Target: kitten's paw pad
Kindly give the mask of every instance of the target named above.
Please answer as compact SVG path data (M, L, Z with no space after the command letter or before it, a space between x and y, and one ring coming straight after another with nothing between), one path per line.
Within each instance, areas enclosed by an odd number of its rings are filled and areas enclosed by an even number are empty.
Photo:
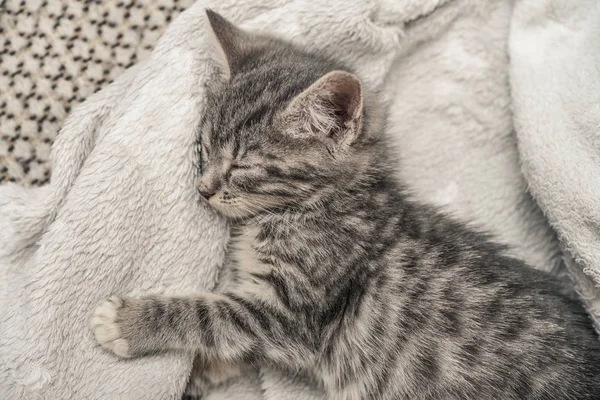
M123 305L122 300L114 296L96 308L91 320L91 327L94 333L97 342L105 348L113 352L120 357L130 357L128 341L122 337L122 332L117 321L118 314Z

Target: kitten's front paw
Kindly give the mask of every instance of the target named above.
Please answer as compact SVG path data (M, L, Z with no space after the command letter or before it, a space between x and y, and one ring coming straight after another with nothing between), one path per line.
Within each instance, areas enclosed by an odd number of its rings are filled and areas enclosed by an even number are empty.
M104 302L96 308L91 320L91 326L97 342L105 348L112 351L117 355L124 358L131 357L129 350L129 343L123 336L123 331L118 322L120 320L119 313L123 306L123 300L113 295L110 299Z

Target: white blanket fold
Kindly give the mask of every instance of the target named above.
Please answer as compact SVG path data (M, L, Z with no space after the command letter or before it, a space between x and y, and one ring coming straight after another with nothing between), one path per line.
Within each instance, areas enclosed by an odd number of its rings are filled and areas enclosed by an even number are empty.
M158 293L183 295L215 287L227 240L226 224L200 202L195 183L198 176L197 128L202 113L204 86L213 73L214 50L210 44L204 12L207 6L250 29L278 34L297 43L332 54L355 68L367 84L382 92L390 111L389 132L401 155L400 173L416 194L484 227L512 246L515 254L539 268L555 272L562 263L558 241L529 193L519 169L518 152L510 112L507 43L512 1L426 0L348 2L340 0L225 0L220 2L200 0L172 23L149 58L76 108L63 127L53 147L53 175L49 187L27 189L12 185L0 187L0 399L180 399L191 371L192 355L173 353L123 361L96 346L87 324L96 304L113 293L131 295ZM206 399L318 400L324 395L299 379L264 369L247 375L206 395ZM513 68L512 83L517 90L517 121L525 121L535 109L514 83L520 72ZM522 122L519 131L519 140L537 129ZM567 249L582 257L591 252L576 253L581 249L568 241Z

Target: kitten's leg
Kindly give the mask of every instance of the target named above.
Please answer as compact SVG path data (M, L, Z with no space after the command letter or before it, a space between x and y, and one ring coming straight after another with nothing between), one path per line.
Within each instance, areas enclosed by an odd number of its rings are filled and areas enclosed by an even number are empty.
M114 297L98 307L92 319L92 325L97 341L106 348L123 357L127 357L171 349L177 349L198 352L209 362L216 359L231 363L264 359L271 359L281 364L300 365L310 362L311 352L306 344L294 337L289 337L291 330L285 323L294 319L279 315L275 316L269 307L231 294L203 293L193 297L179 298L155 297L137 298L120 298Z
M206 361L201 357L196 357L185 392L184 399L202 399L217 386L234 378L241 375L243 369L239 366L226 363L217 359L212 361L207 365Z

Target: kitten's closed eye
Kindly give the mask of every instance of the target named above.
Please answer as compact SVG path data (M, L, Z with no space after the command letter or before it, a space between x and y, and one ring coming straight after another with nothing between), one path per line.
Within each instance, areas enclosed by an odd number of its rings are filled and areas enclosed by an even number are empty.
M227 183L234 184L233 179L242 177L248 175L248 171L250 171L253 167L246 165L240 165L233 163L229 168L225 174L224 179Z
M256 175L260 174L260 168L257 166L248 165L244 164L239 165L235 164L230 167L228 174L228 180L237 177L246 177L252 175Z
M229 172L228 183L233 187L238 188L245 191L252 190L260 176L264 176L261 172L261 168L257 166L242 165L240 166L232 167Z
M254 168L250 165L240 164L235 164L234 162L231 167L232 170L248 170Z

